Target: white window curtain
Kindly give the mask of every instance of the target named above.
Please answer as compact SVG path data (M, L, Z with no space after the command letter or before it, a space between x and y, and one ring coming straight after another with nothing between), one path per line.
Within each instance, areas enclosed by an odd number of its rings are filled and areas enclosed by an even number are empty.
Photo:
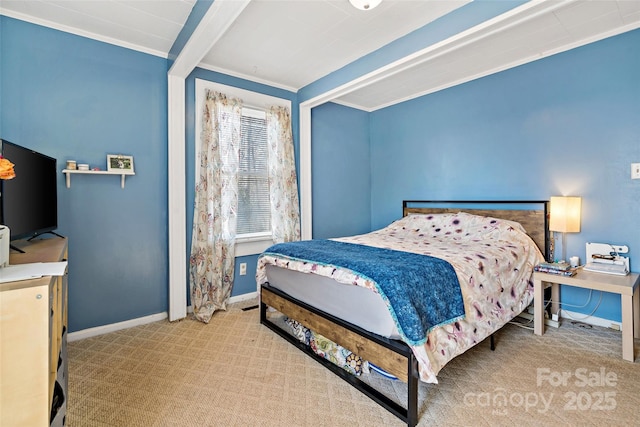
M202 122L201 145L197 157L197 176L195 194L192 242L189 271L190 277L191 301L195 317L207 324L216 310L226 310L226 303L231 293L234 276L236 221L238 198L237 180L241 122L242 100L229 98L224 95L210 90L206 90Z
M289 109L279 106L274 106L268 109L266 116L269 166L269 186L271 205L271 222L274 242L279 243L300 240L300 228L299 205L291 120Z

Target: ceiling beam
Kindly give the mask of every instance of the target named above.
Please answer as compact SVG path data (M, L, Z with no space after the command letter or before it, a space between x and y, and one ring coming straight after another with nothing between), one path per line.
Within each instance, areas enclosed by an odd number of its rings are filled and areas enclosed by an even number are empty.
M189 38L181 52L180 52L169 70L170 75L186 78L200 62L213 46L227 31L233 24L251 0L216 0L211 5L206 13Z
M186 181L185 136L186 131L185 112L185 80L215 43L221 38L249 3L251 0L216 0L211 5L174 61L168 72L168 220L169 242L168 246L169 258L169 321L186 318L187 296L186 224L186 202L185 185Z

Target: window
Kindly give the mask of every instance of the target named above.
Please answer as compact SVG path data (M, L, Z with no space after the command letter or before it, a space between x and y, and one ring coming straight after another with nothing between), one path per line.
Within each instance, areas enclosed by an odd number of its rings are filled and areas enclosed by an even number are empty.
M268 154L265 112L243 107L241 123L241 144L239 150L238 197L237 233L239 239L271 235L271 214L268 171Z
M195 129L202 129L202 112L204 101L205 89L216 90L229 96L242 99L245 106L252 106L243 108L243 115L241 123L242 140L240 150L240 171L238 193L238 208L236 236L236 256L244 256L260 253L273 244L272 238L270 205L268 184L266 118L265 109L272 105L284 106L291 109L291 101L251 91L200 79L195 79L196 96L195 103ZM199 150L200 138L196 138L195 143L196 154Z

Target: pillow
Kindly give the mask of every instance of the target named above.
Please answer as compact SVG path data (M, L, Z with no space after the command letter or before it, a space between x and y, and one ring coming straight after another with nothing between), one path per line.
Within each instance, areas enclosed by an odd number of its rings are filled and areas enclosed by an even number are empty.
M309 346L311 336L310 331L300 323L290 318L285 319L285 323L289 326L291 334L295 337L300 341Z
M515 221L484 216L477 215L465 212L460 212L456 213L424 214L412 213L394 222L386 228L396 233L415 233L413 232L427 233L434 236L442 236L450 234L460 236L479 236L488 234L498 230L505 231L510 228L526 233L521 224Z
M360 375L362 372L369 373L368 363L359 356L321 335L312 332L311 337L310 346L315 353L350 373L354 375Z
M362 373L369 373L369 364L357 355L321 335L315 333L304 326L295 320L288 318L284 321L289 327L291 334L299 340L309 346L318 356L322 357L352 374L359 375Z

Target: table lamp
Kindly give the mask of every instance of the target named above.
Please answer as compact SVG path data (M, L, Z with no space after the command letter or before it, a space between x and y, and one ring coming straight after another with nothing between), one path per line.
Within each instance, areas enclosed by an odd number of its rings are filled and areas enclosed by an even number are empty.
M562 233L562 260L566 262L566 232L580 232L581 208L581 197L557 196L550 197L550 213L549 230Z

